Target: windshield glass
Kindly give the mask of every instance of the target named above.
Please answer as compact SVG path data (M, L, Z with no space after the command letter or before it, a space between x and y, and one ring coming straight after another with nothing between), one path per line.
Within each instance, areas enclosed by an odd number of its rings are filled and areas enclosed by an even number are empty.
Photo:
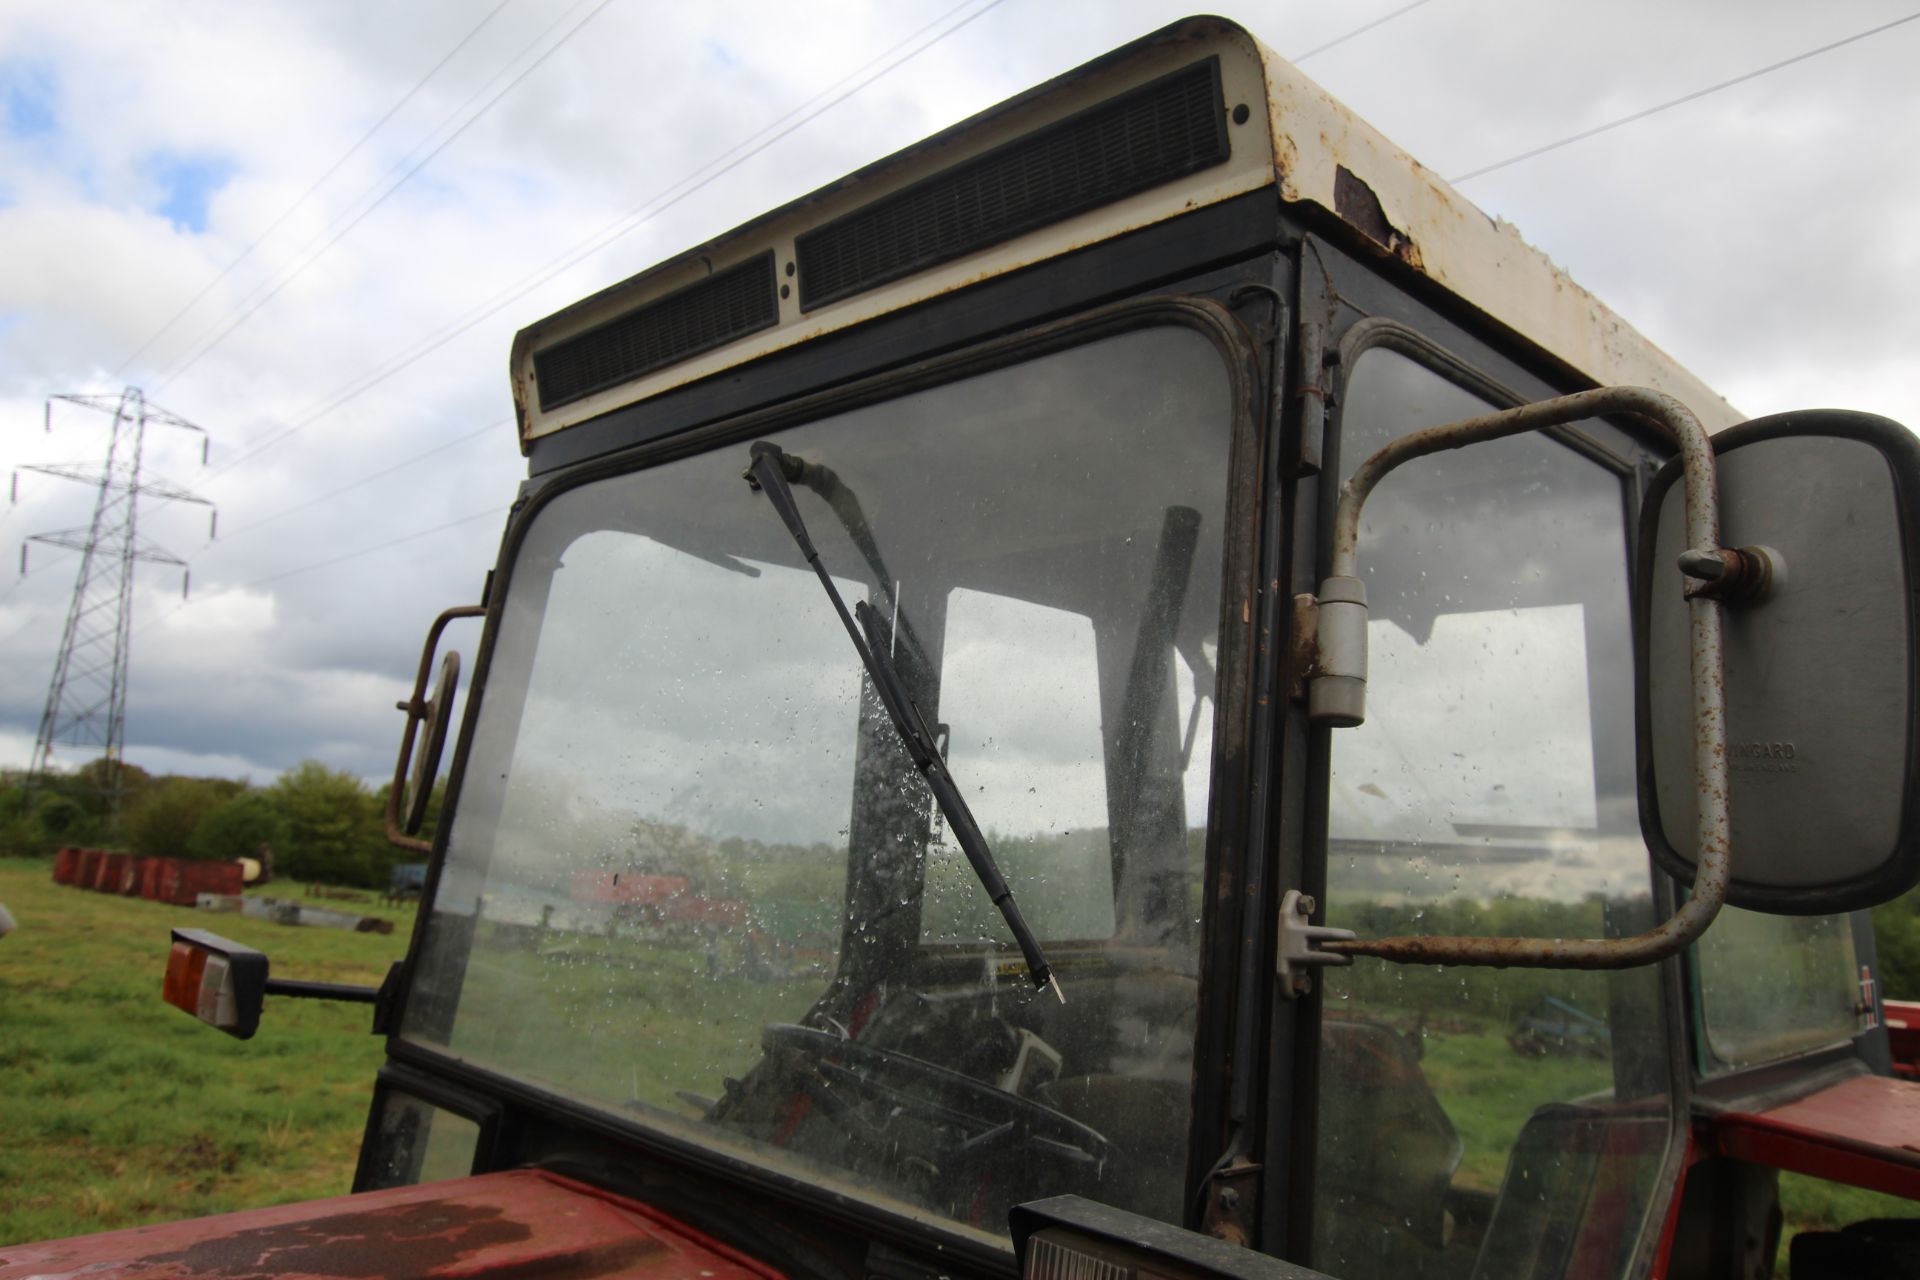
M749 440L565 491L542 508L519 545L403 1031L412 1040L807 1180L1000 1236L1011 1203L1070 1191L1178 1222L1186 1151L1231 416L1227 368L1209 340L1184 328L1138 330L762 437L837 484L794 482L792 491L825 566L849 602L867 600L884 622L888 650L1070 999L1035 992L1020 956L880 706L829 600L770 503L745 484Z

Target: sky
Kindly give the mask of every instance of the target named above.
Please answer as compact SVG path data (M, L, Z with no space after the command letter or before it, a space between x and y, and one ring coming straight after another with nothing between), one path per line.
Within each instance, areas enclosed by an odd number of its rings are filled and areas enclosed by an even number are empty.
M1161 0L934 0L663 4L632 0L113 4L11 0L0 22L0 464L97 461L106 418L62 404L42 431L47 396L135 387L211 436L210 466L188 432L155 431L148 465L218 504L217 540L201 506L150 507L141 531L193 565L189 602L176 569L148 565L137 578L126 758L148 769L268 779L308 757L371 779L388 773L421 635L439 608L476 599L523 465L509 424L508 347L516 328L1187 12ZM1909 232L1920 197L1920 97L1909 88L1920 41L1917 21L1460 185L1748 414L1832 404L1920 423L1913 352L1920 349L1920 241ZM1430 168L1454 176L1905 16L1904 3L1547 3L1282 0L1219 7L1284 55L1303 55L1379 18L1382 24L1304 59L1302 69ZM28 762L73 585L74 554L35 545L26 578L12 576L14 550L27 535L85 524L92 496L87 487L26 472L0 518L0 765ZM713 162L794 110L833 104L723 172ZM877 69L949 28L951 33L876 79ZM712 180L666 204L683 178Z

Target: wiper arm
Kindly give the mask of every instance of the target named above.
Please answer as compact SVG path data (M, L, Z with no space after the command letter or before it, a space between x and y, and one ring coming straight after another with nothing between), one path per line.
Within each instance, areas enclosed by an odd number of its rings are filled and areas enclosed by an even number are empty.
M1037 990L1050 987L1064 1004L1063 990L1026 922L970 810L940 755L935 741L880 638L878 614L865 602L857 602L852 614L823 566L796 505L784 468L785 454L769 441L752 445L752 462L744 477L751 487L767 495L802 554L817 575L916 769L923 775L949 827L994 906L999 910L1021 952Z
M878 592L894 607L892 640L906 644L913 663L926 667L926 655L915 632L899 611L897 582L887 568L857 495L829 468L785 452L772 443L762 441L752 446L753 457L771 456L788 487L795 485L805 486L826 502L868 567Z

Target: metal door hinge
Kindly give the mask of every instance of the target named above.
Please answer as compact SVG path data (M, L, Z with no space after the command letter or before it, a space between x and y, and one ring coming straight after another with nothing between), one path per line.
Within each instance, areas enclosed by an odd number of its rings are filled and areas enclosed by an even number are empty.
M1283 897L1279 913L1277 969L1280 979L1279 990L1282 997L1290 999L1309 994L1314 986L1310 969L1322 966L1351 964L1353 957L1317 950L1316 943L1324 941L1351 941L1357 935L1351 930L1309 924L1309 919L1317 905L1313 898L1296 890L1288 890Z
M1256 1207L1259 1199L1259 1182L1263 1166L1242 1156L1214 1172L1209 1178L1201 1226L1205 1234L1245 1248L1252 1243Z

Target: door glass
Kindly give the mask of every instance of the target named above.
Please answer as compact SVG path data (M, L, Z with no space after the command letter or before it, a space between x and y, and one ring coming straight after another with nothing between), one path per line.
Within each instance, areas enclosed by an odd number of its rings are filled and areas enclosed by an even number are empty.
M1633 934L1652 924L1650 867L1637 820L1624 485L1620 475L1555 439L1533 434L1416 460L1390 475L1365 505L1358 559L1371 606L1368 722L1332 735L1327 920L1360 933L1590 937ZM1629 1261L1666 1143L1668 1121L1655 970L1614 974L1399 966L1361 957L1352 967L1326 970L1314 1265L1341 1277L1615 1275ZM1387 441L1416 429L1489 411L1493 407L1398 353L1375 349L1357 361L1347 391L1340 452L1348 471Z
M1705 1074L1714 1074L1845 1043L1861 1028L1859 969L1849 916L1787 917L1724 907L1694 949L1701 1016L1700 1069Z
M1010 1204L1068 1191L1175 1222L1182 1217L1200 953L1198 921L1233 414L1227 366L1209 339L1172 327L1129 332L781 430L769 437L804 469L792 492L822 560L850 605L871 604L900 677L935 736L1069 997L1041 994L875 696L837 615L768 498L744 484L750 438L567 489L542 506L517 545L403 1022L408 1040L754 1165L1002 1246Z
M371 1179L367 1190L465 1177L471 1174L480 1132L476 1122L400 1091L386 1092L379 1121L372 1138L374 1145Z

